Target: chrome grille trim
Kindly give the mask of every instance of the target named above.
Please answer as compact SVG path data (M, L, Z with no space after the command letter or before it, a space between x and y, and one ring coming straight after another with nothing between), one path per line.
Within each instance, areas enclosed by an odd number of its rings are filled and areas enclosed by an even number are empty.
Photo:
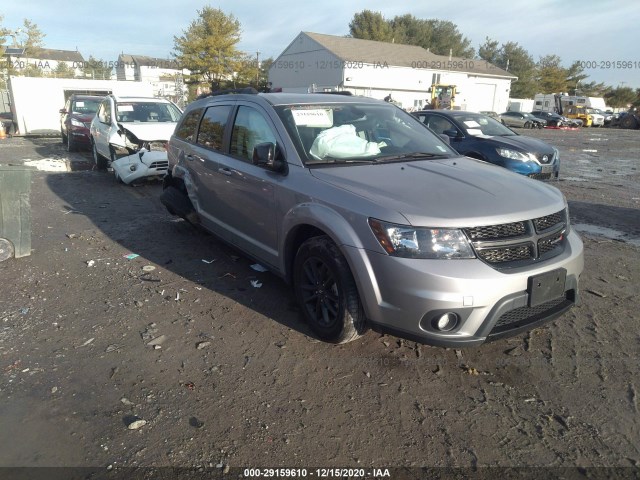
M524 266L559 255L563 251L568 224L566 208L553 214L524 221L511 223L467 228L463 229L479 259L496 269L500 270Z

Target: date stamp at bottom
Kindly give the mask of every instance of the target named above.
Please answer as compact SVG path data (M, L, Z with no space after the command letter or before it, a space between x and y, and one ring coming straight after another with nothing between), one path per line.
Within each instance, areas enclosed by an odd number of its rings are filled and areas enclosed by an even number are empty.
M364 478L391 478L391 474L389 468L314 468L310 469L304 468L245 468L243 471L243 477L248 478Z

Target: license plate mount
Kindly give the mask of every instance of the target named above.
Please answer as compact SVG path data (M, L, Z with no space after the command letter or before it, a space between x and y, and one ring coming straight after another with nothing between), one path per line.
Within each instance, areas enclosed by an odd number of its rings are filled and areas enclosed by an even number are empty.
M529 295L528 302L528 307L534 307L555 299L562 297L565 291L566 276L567 272L563 267L549 272L529 277L528 282L528 287L527 291Z

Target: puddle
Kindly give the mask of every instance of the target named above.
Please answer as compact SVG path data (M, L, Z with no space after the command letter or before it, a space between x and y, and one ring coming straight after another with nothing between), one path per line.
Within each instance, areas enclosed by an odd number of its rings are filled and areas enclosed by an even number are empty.
M572 224L572 228L581 233L602 237L627 243L637 246L640 246L640 238L629 238L628 235L623 232L613 229L596 225L584 224Z
M46 158L41 160L25 160L24 165L36 167L38 170L48 172L67 172L68 170L66 160L62 159L50 158Z

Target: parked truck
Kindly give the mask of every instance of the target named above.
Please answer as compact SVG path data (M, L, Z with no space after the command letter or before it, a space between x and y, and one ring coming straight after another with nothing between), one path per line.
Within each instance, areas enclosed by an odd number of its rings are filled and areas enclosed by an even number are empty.
M11 133L20 135L37 134L60 134L60 109L64 107L66 99L73 93L92 95L106 95L111 93L121 96L134 96L153 97L153 89L151 83L143 82L107 80L95 80L30 77L11 77L9 81L9 92L11 105L12 129Z
M534 98L534 111L554 112L572 119L577 119L582 120L583 126L587 127L604 125L604 116L598 113L599 110L605 110L606 106L603 98L598 97L572 96L564 94L536 94Z

